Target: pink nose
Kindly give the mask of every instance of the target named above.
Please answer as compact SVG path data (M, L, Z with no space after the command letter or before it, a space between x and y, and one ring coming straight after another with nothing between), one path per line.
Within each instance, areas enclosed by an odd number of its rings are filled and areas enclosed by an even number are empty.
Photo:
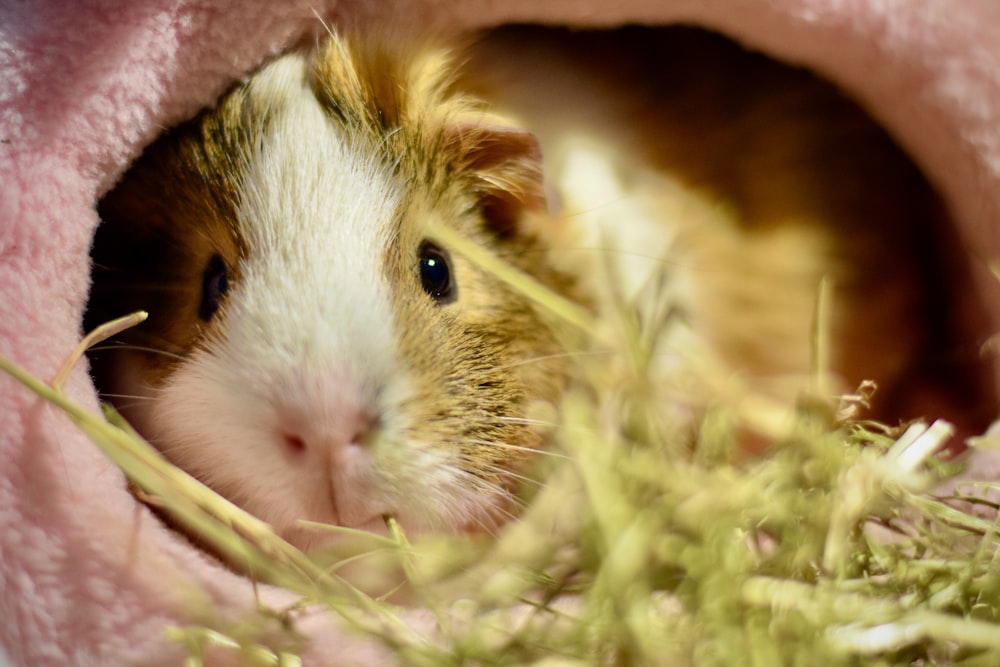
M306 410L302 404L281 412L275 444L282 449L288 465L295 471L301 487L295 490L308 496L308 509L304 517L327 523L357 526L371 521L385 511L376 501L373 477L377 455L375 443L378 421L370 411L343 403L324 404L323 409Z
M276 443L293 459L305 465L329 466L346 457L358 456L371 441L372 432L377 426L378 418L352 382L325 376L322 381L300 379L274 399L275 414L274 419Z
M376 426L377 419L363 409L339 411L337 415L306 416L295 419L285 419L281 435L281 441L288 452L294 456L301 456L317 448L322 448L336 455L337 451L345 448L364 447L368 442L370 435Z

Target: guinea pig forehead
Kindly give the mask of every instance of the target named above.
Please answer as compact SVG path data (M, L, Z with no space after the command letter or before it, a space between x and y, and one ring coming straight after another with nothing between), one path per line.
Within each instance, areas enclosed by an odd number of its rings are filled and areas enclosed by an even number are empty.
M261 255L286 256L293 260L327 262L334 272L339 265L353 265L361 254L371 258L394 236L395 223L403 189L393 171L358 131L336 121L317 97L303 71L302 60L291 59L273 64L254 83L254 97L272 99L266 121L244 131L248 139L241 163L237 165L239 186L237 213L240 229Z

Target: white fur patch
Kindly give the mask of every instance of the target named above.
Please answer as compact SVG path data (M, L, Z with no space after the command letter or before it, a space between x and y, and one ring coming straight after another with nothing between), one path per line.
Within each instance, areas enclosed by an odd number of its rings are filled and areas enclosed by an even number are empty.
M227 318L227 348L256 360L253 380L260 380L258 364L269 366L267 373L276 381L295 369L318 374L333 373L370 386L359 386L369 400L376 388L369 383L396 375L392 362L395 347L388 287L382 273L391 219L398 204L396 189L379 161L354 151L324 112L305 83L301 57L282 59L260 74L255 83L284 106L258 151L242 174L242 198L238 212L240 228L253 252Z

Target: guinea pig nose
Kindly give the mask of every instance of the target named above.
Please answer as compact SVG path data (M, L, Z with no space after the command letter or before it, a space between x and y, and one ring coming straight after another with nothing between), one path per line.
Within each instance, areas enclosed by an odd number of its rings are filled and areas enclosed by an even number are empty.
M372 433L377 427L377 419L366 410L358 409L339 415L334 419L315 418L310 420L296 420L286 423L280 434L280 439L287 452L293 456L300 456L312 449L335 450L347 447L364 447L370 439Z

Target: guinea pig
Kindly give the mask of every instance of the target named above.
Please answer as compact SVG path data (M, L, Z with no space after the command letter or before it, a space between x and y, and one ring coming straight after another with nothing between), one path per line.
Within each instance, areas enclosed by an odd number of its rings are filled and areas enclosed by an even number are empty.
M633 298L661 267L669 266L678 309L729 370L791 405L816 368L815 328L829 329L829 368L848 392L865 378L880 384L873 415L888 419L944 415L975 430L993 402L974 341L976 314L960 311L947 297L966 283L949 259L956 246L932 187L879 125L828 83L704 31L680 28L580 32L511 26L448 49L387 46L385 40L332 38L319 50L282 56L196 118L156 140L101 203L88 327L140 308L151 318L91 355L97 386L164 455L304 548L318 545L325 534L299 525L301 519L380 531L385 516L395 516L408 532L493 530L515 510L517 479L543 436L530 419L532 403L558 399L569 356L531 300L434 240L435 224L452 227L559 292L599 305L599 251L609 250ZM817 295L825 278L834 286L829 315L817 321Z
M835 86L808 71L781 63L708 31L682 26L589 31L512 25L486 34L471 52L460 74L460 89L485 99L539 136L546 170L578 241L565 247L606 249L634 295L664 264L673 283L673 303L728 372L741 375L749 386L790 406L825 373L827 392L851 393L866 379L878 384L868 416L887 421L947 417L965 434L982 432L994 414L995 398L980 349L987 320L972 299L954 297L974 292L968 273L956 258L966 255L947 221L947 214L932 186L883 128Z
M223 97L217 104L152 143L99 205L101 223L93 244L93 282L87 327L135 310L148 310L148 320L90 355L97 385L130 423L174 463L272 526L278 534L304 550L322 544L329 533L300 526L301 519L379 532L390 515L409 533L440 530L491 531L513 510L519 466L542 436L527 417L534 401L552 401L560 390L563 363L555 337L530 300L435 240L434 225L453 228L553 288L570 290L572 281L539 260L542 243L530 219L545 208L538 144L533 136L447 89L447 56L441 48L397 49L382 41L331 37L321 48L281 56Z

